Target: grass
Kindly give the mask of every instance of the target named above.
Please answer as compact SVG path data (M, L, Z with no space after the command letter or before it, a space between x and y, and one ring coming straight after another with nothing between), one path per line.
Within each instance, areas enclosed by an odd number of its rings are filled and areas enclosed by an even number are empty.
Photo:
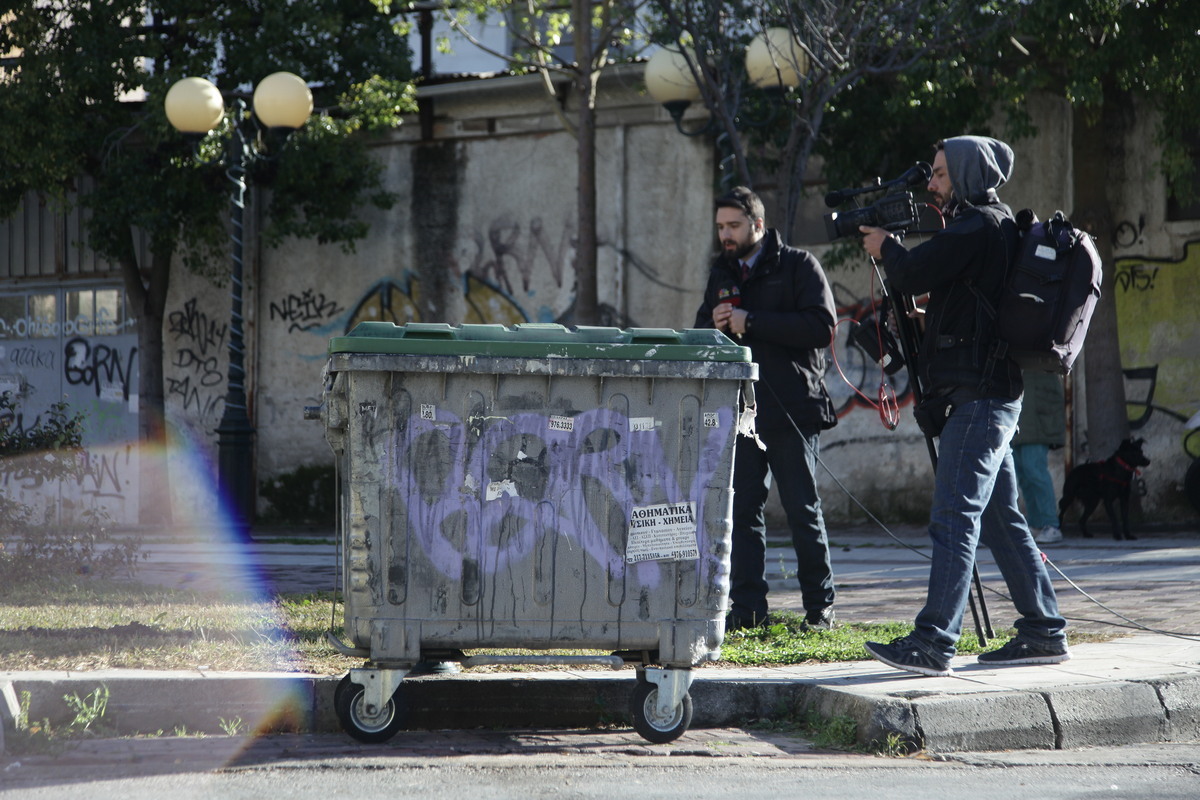
M362 664L362 659L342 657L324 641L334 615L332 592L286 595L259 601L238 600L225 596L152 587L126 581L82 579L21 587L6 587L0 595L0 670L194 669L298 672L335 675ZM773 615L770 626L727 634L717 667L794 664L864 660L864 641L888 641L911 630L909 623L842 624L832 631L805 631L800 614L785 612ZM960 643L961 654L981 652L974 633L965 633ZM988 647L1004 644L1012 631L998 634ZM468 652L519 653L532 651L490 650Z
M726 636L722 651L722 661L739 666L781 665L814 662L826 663L865 660L864 643L868 641L888 642L912 631L911 623L893 622L867 624L841 623L832 631L806 630L803 625L803 615L792 612L772 613L768 626L760 628L739 630ZM976 634L965 632L958 644L959 654L973 654L983 651ZM1004 644L1012 635L1012 630L998 633L988 644L986 650Z
M281 671L338 674L362 662L336 654L323 639L330 625L333 598L331 593L285 596L257 602L232 599L227 596L155 588L122 581L87 580L46 586L8 588L0 598L0 670L92 670L125 668Z

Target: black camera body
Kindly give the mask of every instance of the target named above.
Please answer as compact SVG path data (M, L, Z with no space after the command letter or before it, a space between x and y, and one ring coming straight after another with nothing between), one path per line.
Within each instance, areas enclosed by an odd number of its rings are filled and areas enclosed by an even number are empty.
M912 192L905 191L886 195L871 205L840 212L836 211L825 214L824 219L829 240L833 241L843 237L860 235L859 226L863 225L883 228L892 231L908 231L918 226L918 211Z
M884 182L877 177L873 184L834 191L827 194L825 200L827 206L833 208L843 204L850 198L861 194L889 190L886 194L870 205L842 211L836 211L825 214L824 219L829 240L834 241L841 238L860 235L859 226L863 225L883 228L890 231L909 231L919 226L919 212L910 187L927 184L932 175L932 168L928 163L918 162L895 180Z

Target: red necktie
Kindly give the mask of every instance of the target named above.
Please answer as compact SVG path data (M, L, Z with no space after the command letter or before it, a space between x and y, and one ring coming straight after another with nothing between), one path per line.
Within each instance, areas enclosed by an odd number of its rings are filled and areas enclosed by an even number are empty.
M741 280L744 281L747 279L750 269L749 263L745 262L741 262Z

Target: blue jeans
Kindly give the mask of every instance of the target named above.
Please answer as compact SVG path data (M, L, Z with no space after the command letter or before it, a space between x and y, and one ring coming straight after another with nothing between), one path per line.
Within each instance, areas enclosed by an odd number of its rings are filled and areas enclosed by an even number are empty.
M1021 400L1009 401L991 398L967 402L954 409L940 436L929 534L932 542L932 559L926 604L916 618L916 637L930 655L945 660L954 656L971 587L977 547L981 541L991 550L1020 617L1015 624L1019 638L1036 647L1064 648L1066 622L1059 614L1055 592L1039 550L1018 507L1017 487L1010 445L1021 407Z
M803 439L794 429L759 432L767 448L764 452L750 437L737 436L733 480L733 525L731 555L731 613L744 619L764 618L768 612L765 561L766 529L764 511L773 477L777 483L798 561L797 575L805 611L818 611L833 604L835 596L827 533L815 481L815 470L819 449L819 433L806 434Z
M1020 493L1024 500L1027 520L1031 528L1038 529L1058 525L1058 515L1055 489L1048 468L1048 459L1049 447L1045 444L1028 443L1013 445L1013 456Z

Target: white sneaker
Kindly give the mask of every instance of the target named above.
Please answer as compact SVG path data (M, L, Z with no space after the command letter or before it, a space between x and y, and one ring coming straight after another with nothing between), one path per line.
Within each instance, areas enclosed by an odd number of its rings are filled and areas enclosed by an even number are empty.
M1051 544L1063 541L1063 535L1060 529L1053 525L1039 529L1034 532L1034 539L1037 544Z

